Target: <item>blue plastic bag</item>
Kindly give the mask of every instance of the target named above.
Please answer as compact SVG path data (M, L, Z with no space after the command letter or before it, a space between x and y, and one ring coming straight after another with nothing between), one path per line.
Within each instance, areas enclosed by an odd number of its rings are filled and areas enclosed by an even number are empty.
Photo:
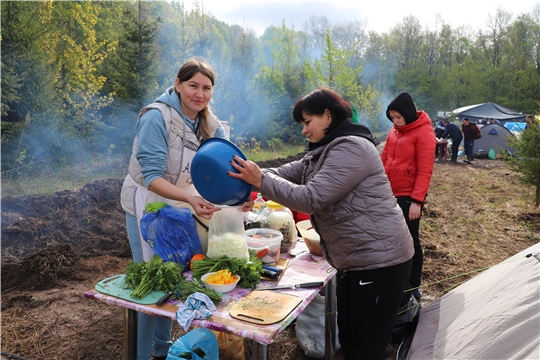
M216 336L212 331L204 328L195 328L178 339L173 343L169 349L166 360L200 359L207 360L219 360L219 349ZM190 353L192 357L185 356Z
M163 261L174 262L186 266L194 254L202 253L202 249L195 222L192 216L191 210L187 208L179 208L167 205L156 211L146 214L141 219L140 226L143 239L147 242L155 253L161 257Z

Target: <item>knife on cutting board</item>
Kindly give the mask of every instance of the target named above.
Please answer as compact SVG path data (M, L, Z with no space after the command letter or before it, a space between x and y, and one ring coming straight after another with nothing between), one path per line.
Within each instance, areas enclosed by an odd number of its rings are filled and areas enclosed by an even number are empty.
M255 290L267 290L288 289L293 289L306 288L319 287L324 285L324 282L320 281L318 282L312 282L296 284L288 285L280 285L264 286L254 289Z

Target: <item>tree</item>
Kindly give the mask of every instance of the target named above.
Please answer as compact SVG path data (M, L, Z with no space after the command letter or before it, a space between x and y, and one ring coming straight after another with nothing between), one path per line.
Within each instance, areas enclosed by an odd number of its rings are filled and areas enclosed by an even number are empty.
M511 169L517 172L519 181L525 184L533 186L536 190L535 203L535 207L540 207L540 125L534 124L532 127L524 131L518 136L508 140L507 145L511 148L515 149L514 153L504 155L504 159L509 165Z
M25 165L24 169L30 171L35 168L31 166L35 159L41 156L49 145L48 138L57 137L56 126L62 114L62 96L57 90L58 72L47 49L55 43L54 39L58 34L53 17L52 1L30 2L2 1L1 5L2 27L2 90L2 171Z
M338 48L334 43L330 35L330 31L326 32L326 45L320 59L316 59L313 65L306 63L305 68L306 78L310 87L327 87L333 89L350 102L353 106L357 107L359 114L359 120L373 130L378 129L378 115L383 107L378 100L379 96L379 92L373 86L369 85L364 89L360 83L360 75L362 71L362 67L358 66L349 66L351 58L356 56L355 47L342 49Z
M113 102L112 94L102 96L100 92L106 81L106 77L98 73L98 67L117 46L117 41L99 40L95 27L98 19L99 7L88 1L75 4L68 14L76 21L75 31L63 33L62 38L66 45L63 49L60 60L60 64L63 69L63 88L67 109L67 120L71 122L73 127L83 136L92 134L100 124L101 117L97 111Z
M272 56L269 64L262 66L255 79L257 88L265 97L263 104L259 101L258 106L268 106L270 113L270 118L261 123L264 137L268 136L267 130L274 131L274 136L285 142L295 143L304 137L292 126L296 125L291 119L290 107L300 96L304 89L304 79L303 60L300 56L301 46L297 45L302 41L300 37L295 31L293 25L289 30L283 21L281 27L275 29L271 32L272 38L269 44Z
M305 66L306 78L310 89L316 87L327 87L332 89L339 93L345 98L352 102L354 102L361 91L361 86L358 80L362 69L361 67L352 68L348 66L349 61L355 54L354 48L340 49L335 45L330 35L330 31L327 31L325 47L320 59L316 59L313 65L307 63Z

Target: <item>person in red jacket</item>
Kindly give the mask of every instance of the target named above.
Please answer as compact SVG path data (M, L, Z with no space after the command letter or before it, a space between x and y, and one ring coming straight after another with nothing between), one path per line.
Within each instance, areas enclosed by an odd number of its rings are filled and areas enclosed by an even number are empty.
M414 243L415 252L409 280L410 285L415 289L413 293L419 299L420 294L417 288L420 287L423 258L419 235L420 220L422 207L427 195L433 170L436 140L430 119L426 112L417 110L410 94L402 91L387 107L386 115L394 124L388 135L381 155L382 161L394 195L397 199L398 204L402 210Z

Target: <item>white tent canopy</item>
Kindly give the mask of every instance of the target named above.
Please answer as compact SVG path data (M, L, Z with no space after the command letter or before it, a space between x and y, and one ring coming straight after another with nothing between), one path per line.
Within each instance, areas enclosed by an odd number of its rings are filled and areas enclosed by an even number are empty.
M507 121L521 122L525 121L526 115L490 102L487 103L483 103L461 107L452 111L453 114L457 114L462 119L467 116L471 121L476 122L481 119L497 119L503 123Z
M441 298L425 307L420 314L419 322L406 358L411 360L418 359L536 359L540 359L540 243L539 243L494 266L454 289Z

